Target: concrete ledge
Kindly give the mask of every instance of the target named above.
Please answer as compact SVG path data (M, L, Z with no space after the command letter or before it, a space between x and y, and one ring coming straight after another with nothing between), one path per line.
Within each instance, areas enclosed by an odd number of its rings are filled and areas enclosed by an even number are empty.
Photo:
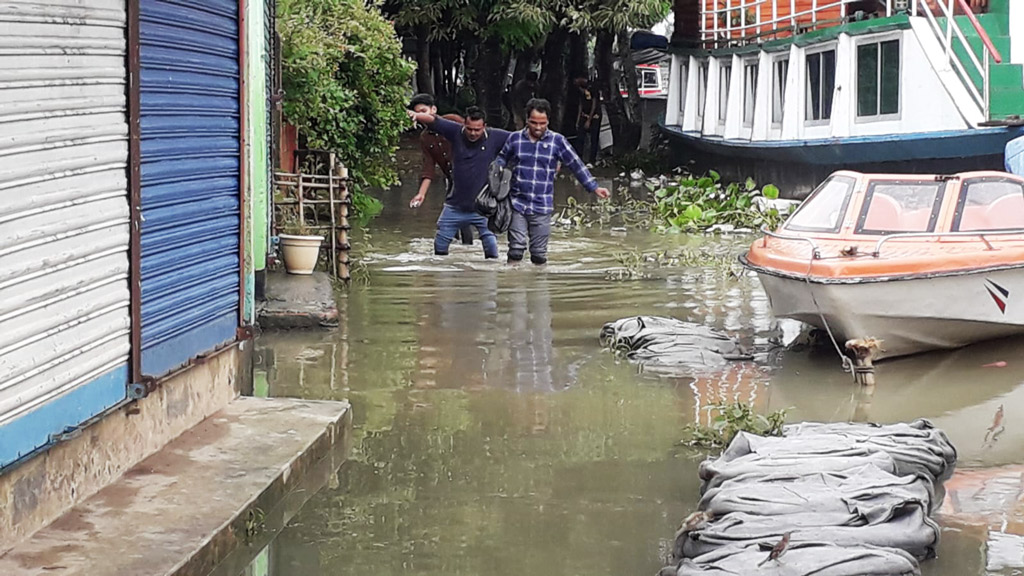
M260 306L258 322L263 329L284 329L330 327L337 326L339 315L329 274L315 271L311 276L290 275L283 271L272 271L267 273L266 302Z
M50 447L46 451L0 475L0 555L38 530L50 524L73 507L120 477L128 470L164 447L167 443L222 409L235 399L251 373L252 342L241 342L180 373L170 376L148 397L124 406L96 422L67 435L68 439ZM10 574L0 569L0 574Z
M203 576L261 536L269 511L280 517L280 503L307 481L314 470L323 470L325 458L337 462L339 446L346 450L351 417L348 403L276 399L239 398L127 472L124 476L0 557L0 574L109 576Z

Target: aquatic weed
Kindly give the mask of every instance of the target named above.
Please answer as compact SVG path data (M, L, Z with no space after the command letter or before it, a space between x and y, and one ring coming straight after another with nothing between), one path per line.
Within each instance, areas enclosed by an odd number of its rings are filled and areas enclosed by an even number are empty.
M786 410L778 410L767 415L757 414L752 404L741 402L733 403L715 403L704 408L709 412L714 414L710 426L694 423L687 425L684 430L689 435L682 443L687 446L719 450L726 448L737 434L742 431L761 436L782 436L786 417Z

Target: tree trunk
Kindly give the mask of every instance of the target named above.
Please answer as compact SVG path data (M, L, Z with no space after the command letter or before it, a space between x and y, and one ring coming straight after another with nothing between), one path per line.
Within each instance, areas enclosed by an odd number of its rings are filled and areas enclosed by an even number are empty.
M639 92L639 80L635 64L632 58L632 54L628 32L620 32L618 36L619 58L627 93L627 114L633 124L642 125L643 120L642 107Z
M417 88L419 92L434 94L434 85L431 76L431 52L428 37L429 32L425 25L421 25L416 27L416 59L417 65L416 78Z
M531 70L536 59L536 49L532 46L521 51L516 57L516 62L511 83L513 86L519 81L524 79Z
M435 43L430 51L434 94L438 101L446 97L445 71L441 54L441 44Z
M489 119L499 125L502 114L502 97L507 61L503 56L500 41L496 38L491 38L478 45L478 51L473 65L474 73L474 86L476 94L476 104L483 108Z
M598 85L601 92L603 102L612 130L614 142L614 149L616 153L624 153L630 149L626 141L629 130L629 122L626 116L624 104L618 86L620 74L613 65L613 49L615 38L614 33L602 30L597 33L595 48L595 65L597 69Z
M561 126L561 133L575 137L577 118L578 120L580 102L578 90L575 86L575 79L580 78L589 79L589 72L587 64L587 35L578 33L571 33L569 40L569 49L567 67L569 72L567 76L564 91L568 95L565 106L565 112Z
M543 66L539 86L539 95L550 102L552 107L552 113L548 124L554 129L560 126L563 115L566 98L566 52L565 48L569 37L569 32L565 28L557 27L550 32L544 46L542 60Z

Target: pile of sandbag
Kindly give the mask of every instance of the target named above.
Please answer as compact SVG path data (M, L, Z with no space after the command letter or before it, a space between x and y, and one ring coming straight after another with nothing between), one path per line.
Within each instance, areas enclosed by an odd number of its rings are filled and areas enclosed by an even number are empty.
M628 358L650 366L676 366L697 369L722 366L731 360L751 358L729 335L701 325L670 318L649 316L634 316L605 324L601 331L600 340L602 345L623 354Z
M957 454L945 434L923 418L913 422L889 425L839 423L835 424L801 424L786 426L783 437L761 437L740 432L720 458L702 463L699 473L702 483L698 512L691 516L677 532L671 563L662 570L664 576L774 574L831 576L896 575L919 574L918 560L934 557L940 529L929 516L943 501L942 483L952 474Z

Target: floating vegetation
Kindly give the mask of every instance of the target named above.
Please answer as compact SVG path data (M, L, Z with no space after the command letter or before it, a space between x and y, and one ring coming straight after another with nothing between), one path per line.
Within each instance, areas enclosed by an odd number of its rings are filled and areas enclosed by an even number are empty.
M567 229L582 229L596 227L607 227L617 220L624 226L640 228L654 228L662 233L756 231L762 227L777 228L789 213L788 205L780 211L779 189L771 184L759 188L754 180L749 178L743 183L722 183L719 174L713 171L704 176L681 175L675 182L664 176L648 180L646 184L648 192L644 198L626 198L617 203L605 200L583 204L570 197L555 218L556 223Z
M751 404L738 402L711 404L704 409L714 414L709 427L695 422L684 428L688 436L682 443L687 446L721 450L728 446L734 437L741 431L762 436L782 436L786 417L786 410L780 410L773 412L766 416L756 412Z
M669 268L711 270L719 272L725 275L736 275L735 267L736 263L733 256L725 254L717 254L705 249L685 249L675 252L665 251L653 252L631 251L614 252L613 257L618 267L606 273L606 279L620 281L650 279L653 275L653 270Z

